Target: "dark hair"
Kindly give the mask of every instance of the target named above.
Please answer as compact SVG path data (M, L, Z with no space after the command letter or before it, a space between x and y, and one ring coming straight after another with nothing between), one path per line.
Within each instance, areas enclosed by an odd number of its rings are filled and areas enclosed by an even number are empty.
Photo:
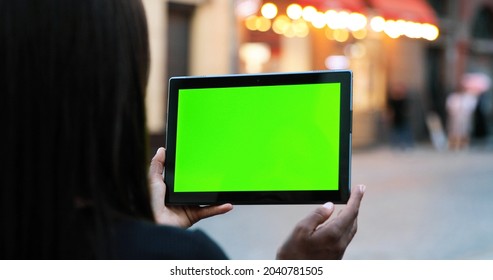
M140 0L0 0L0 109L1 131L0 222L0 258L38 259L111 257L108 239L111 232L110 221L119 215L153 220L147 180L147 141L145 127L144 97L149 65L148 37L144 11Z

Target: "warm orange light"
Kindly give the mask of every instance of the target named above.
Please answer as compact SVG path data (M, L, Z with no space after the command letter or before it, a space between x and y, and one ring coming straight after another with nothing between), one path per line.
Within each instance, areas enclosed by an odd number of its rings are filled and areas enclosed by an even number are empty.
M306 37L309 32L308 22L317 29L321 29L328 25L325 32L328 39L340 42L346 42L349 38L350 32L356 40L361 40L366 38L370 29L375 32L383 32L391 38L397 39L402 36L415 39L423 38L430 41L436 40L440 32L437 26L427 23L420 23L398 19L399 20L386 19L380 16L375 16L370 19L365 15L360 13L354 12L350 13L346 11L327 10L325 13L317 10L314 6L303 7L298 4L294 3L287 6L285 15L278 15L278 7L272 3L265 3L260 10L260 16L253 15L245 18L245 25L248 30L265 32L271 29L276 33L288 37Z
M347 26L349 30L354 31L361 30L365 28L367 24L367 18L363 14L357 13L350 13L348 17Z
M256 25L257 17L258 16L252 15L245 19L245 24L246 28L252 31L255 31L257 29Z
M341 28L341 26L338 19L338 12L334 10L329 10L325 12L325 16L326 22L329 28L334 30L337 29Z
M435 26L431 24L425 23L424 25L423 23L422 30L423 34L422 37L430 41L433 41L437 39L439 35L439 29Z
M328 28L325 30L325 35L327 39L331 40L335 40L334 37L333 33L335 32L332 29Z
M349 32L345 29L336 29L338 30L334 30L333 35L334 39L339 42L346 42L349 38Z
M303 8L303 10L302 15L303 19L309 22L311 22L313 20L314 16L317 12L316 8L315 8L312 6L307 6Z
M410 21L406 21L404 25L403 26L403 33L406 37L410 38L415 39L421 38L421 24L419 23L414 22Z
M395 39L400 37L401 35L401 33L399 29L398 30L398 26L394 20L387 20L385 23L383 31L391 38Z
M384 30L385 26L385 20L383 17L379 16L376 16L371 19L370 24L371 29L376 32L381 32Z
M320 12L318 12L313 15L312 24L315 28L319 29L323 28L326 24L326 22L324 14Z
M336 30L337 29L344 29L348 27L349 21L349 13L345 11L341 11L339 12L332 10L328 10L325 14L326 21L329 28Z
M294 30L292 25L289 26L289 27L283 35L289 38L292 38L296 36L296 34Z
M304 37L308 36L309 32L309 28L307 23L303 20L297 20L292 22L292 28L294 32L296 37L304 38Z
M268 19L264 17L257 17L256 22L256 29L259 31L263 32L268 31L271 27L271 21Z
M278 12L278 9L276 5L272 3L267 3L262 6L261 11L262 16L268 19L272 19L275 18Z
M286 12L287 16L293 20L297 20L301 18L303 14L303 10L301 6L297 4L290 4L287 8Z
M274 32L281 35L287 32L287 31L290 27L291 23L291 21L287 16L283 15L281 15L274 20L272 27Z
M359 29L361 30L352 31L351 33L355 39L361 40L367 37L368 31L367 33L367 29Z

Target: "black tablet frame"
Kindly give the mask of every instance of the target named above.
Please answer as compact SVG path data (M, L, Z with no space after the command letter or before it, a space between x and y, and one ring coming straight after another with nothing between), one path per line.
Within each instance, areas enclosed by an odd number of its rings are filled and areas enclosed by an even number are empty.
M166 137L166 159L164 176L166 185L166 193L165 204L170 205L215 205L224 203L243 204L318 204L330 201L337 204L346 204L349 197L351 180L352 110L352 72L348 70L328 71L321 71L282 73L252 74L241 74L214 76L200 76L174 77L169 80ZM340 105L340 126L339 141L340 145L339 162L339 181L338 190L316 191L246 191L224 192L174 192L174 179L176 148L176 137L179 94L179 89L226 87L275 85L304 84L315 84L317 83L340 83Z

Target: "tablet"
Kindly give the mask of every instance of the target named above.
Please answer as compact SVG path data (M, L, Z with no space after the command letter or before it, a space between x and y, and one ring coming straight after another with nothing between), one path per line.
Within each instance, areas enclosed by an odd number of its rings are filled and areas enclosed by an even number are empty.
M210 205L226 203L241 204L317 204L329 201L340 204L347 203L350 191L352 103L352 71L318 71L314 72L188 77L174 77L169 80L168 109L166 143L165 181L167 188L165 203L169 205Z

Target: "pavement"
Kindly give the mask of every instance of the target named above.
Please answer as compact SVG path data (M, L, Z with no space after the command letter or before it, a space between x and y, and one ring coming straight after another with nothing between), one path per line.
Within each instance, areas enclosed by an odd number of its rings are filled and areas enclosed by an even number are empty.
M363 183L367 186L358 221L358 232L345 253L344 259L373 260L493 260L493 145L488 143L459 152L437 151L430 145L422 145L406 151L393 150L385 146L362 150L354 151L352 165L352 185ZM251 205L247 206L236 206L233 211L224 215L200 221L194 228L200 228L210 235L225 251L231 259L274 259L277 249L285 240L296 223L317 206L311 205ZM335 208L343 208L342 204Z

